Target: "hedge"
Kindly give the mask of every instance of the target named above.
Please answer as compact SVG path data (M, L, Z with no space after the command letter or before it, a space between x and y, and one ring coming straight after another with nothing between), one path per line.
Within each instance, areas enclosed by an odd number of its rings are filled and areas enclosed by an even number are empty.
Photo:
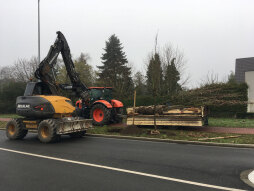
M198 88L186 91L181 91L176 95L171 97L163 96L158 96L156 100L157 104L182 105L183 106L208 106L210 112L210 116L219 117L232 117L239 113L246 113L247 109L247 92L248 88L247 84L243 83L239 84L235 83L220 83L208 85ZM153 99L151 95L141 96L137 95L136 102L136 106L147 105L153 105ZM129 107L133 106L133 98L127 99L122 100L125 106Z

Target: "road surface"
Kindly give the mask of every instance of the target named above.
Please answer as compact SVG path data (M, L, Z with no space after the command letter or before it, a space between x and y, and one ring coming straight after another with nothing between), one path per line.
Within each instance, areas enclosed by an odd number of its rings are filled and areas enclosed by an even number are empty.
M249 149L218 147L195 145L138 141L108 138L90 137L86 137L78 139L72 139L67 136L63 137L61 142L54 144L43 144L38 141L36 134L31 133L23 140L15 141L11 141L6 138L4 131L0 131L0 190L10 191L17 190L33 190L42 191L61 190L65 191L70 190L147 190L170 190L174 191L181 190L224 190L232 190L232 188L243 190L254 190L240 180L240 174L242 171L254 168L254 149Z

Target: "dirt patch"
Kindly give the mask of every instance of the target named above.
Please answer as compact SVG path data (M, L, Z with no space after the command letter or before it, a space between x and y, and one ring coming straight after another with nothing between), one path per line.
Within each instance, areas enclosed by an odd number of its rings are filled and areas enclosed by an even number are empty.
M188 133L189 138L190 137L197 138L204 137L202 138L207 138L207 136L202 134L194 133Z
M0 122L1 121L7 122L11 120L11 118L0 118Z
M123 131L123 128L121 128L117 127L119 128L115 127L114 128L110 128L106 131L112 133L117 133L121 132L122 129Z
M127 128L122 129L120 133L124 135L139 135L143 133L143 130L134 125L130 126L125 127Z
M114 123L116 124L111 124L107 126L110 127L123 127L121 128L127 127L127 124L125 123Z
M166 135L169 136L176 136L176 133L172 132L166 132Z

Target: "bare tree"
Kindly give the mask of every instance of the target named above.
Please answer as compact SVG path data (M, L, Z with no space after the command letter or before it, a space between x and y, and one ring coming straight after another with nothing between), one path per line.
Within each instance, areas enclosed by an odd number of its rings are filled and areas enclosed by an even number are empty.
M217 74L212 71L208 71L207 75L201 80L199 81L201 81L200 86L201 87L208 85L215 84L220 82L218 76L218 74Z
M163 65L163 69L164 73L166 70L166 66L170 64L173 59L175 59L175 61L174 63L176 68L180 75L180 84L181 86L185 86L189 83L190 77L189 75L186 75L186 64L187 62L183 51L179 50L178 47L174 47L170 44L166 44L162 50L160 52L161 58Z
M12 68L12 77L18 81L25 82L29 81L30 79L34 78L34 73L36 69L38 64L37 59L36 57L33 57L29 60L25 59L19 59L15 62L13 67Z
M13 70L12 67L11 67L5 66L7 67L2 67L0 70L0 80L9 79L13 78L12 77Z

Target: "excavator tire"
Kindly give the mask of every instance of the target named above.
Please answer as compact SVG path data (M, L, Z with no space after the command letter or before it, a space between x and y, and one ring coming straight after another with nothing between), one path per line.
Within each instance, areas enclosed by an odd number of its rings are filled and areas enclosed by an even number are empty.
M69 136L73 138L79 138L83 137L86 133L86 131L82 131L80 132L70 133Z
M105 106L101 104L97 104L93 106L91 110L90 117L92 120L93 118L93 125L98 126L102 126L108 124L110 120L111 114L111 110L105 107Z
M41 121L38 127L38 137L41 142L46 143L55 142L59 140L60 139L60 135L57 135L57 124L55 120L51 119L48 119Z
M24 127L24 125L21 119L13 119L9 121L6 126L6 134L8 138L12 140L18 139L22 139L27 135L28 129L27 131Z

